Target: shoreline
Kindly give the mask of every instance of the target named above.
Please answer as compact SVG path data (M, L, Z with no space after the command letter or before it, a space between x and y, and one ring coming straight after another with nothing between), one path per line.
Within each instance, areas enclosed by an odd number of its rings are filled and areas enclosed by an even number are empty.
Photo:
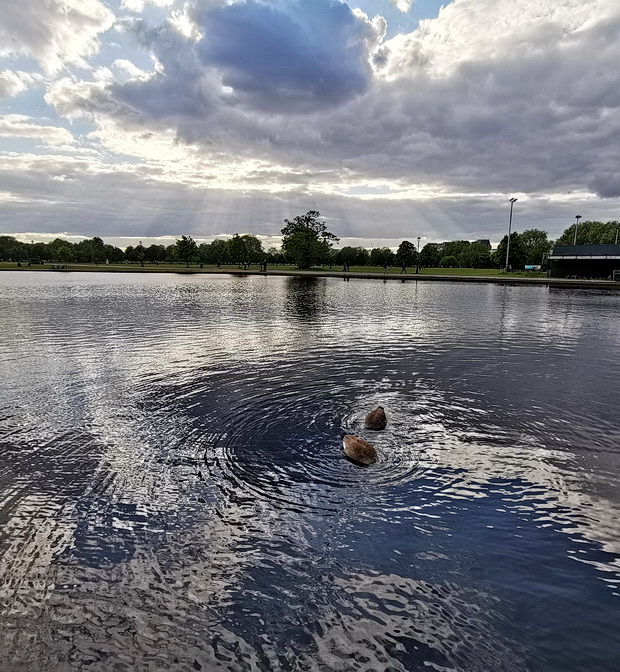
M253 269L228 268L224 269L210 268L206 269L194 268L165 268L153 267L117 268L106 266L97 267L87 266L72 266L68 268L53 268L49 266L36 268L30 267L0 267L0 271L14 272L95 273L151 273L156 274L161 273L203 275L228 275L245 276L249 275L262 276L313 277L352 279L365 279L389 281L415 282L419 281L487 283L504 284L515 286L543 286L570 289L620 290L620 282L609 280L598 280L528 277L509 277L502 275L463 275L412 273L403 274L391 273L385 274L374 272L348 272L328 270L269 269L265 272Z

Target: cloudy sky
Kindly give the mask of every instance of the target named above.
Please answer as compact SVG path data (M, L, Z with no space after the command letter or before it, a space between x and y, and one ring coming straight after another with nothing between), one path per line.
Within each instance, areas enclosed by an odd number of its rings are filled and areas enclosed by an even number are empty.
M428 241L487 238L496 243L507 230L510 196L516 196L514 228L542 228L557 237L580 213L584 219L620 219L620 1L614 0L279 0L0 0L0 232L40 241L62 234L81 237L97 235L120 245L188 234L201 240L235 232L259 234L272 244L287 218L317 208L344 244L396 245L404 238Z

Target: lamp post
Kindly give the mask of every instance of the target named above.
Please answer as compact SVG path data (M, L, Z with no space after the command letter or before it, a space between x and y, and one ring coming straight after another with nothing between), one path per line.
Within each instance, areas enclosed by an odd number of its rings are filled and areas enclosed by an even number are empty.
M514 203L519 199L514 197L510 199L510 206L509 225L507 243L506 255L505 268L505 272L508 272L509 266L509 253L510 247L511 227Z
M575 227L574 240L573 245L576 245L577 243L577 233L579 221L582 217L581 215L577 215L575 216L576 222Z
M620 224L617 224L616 227L616 231L615 242L616 246L618 244L618 240L620 228Z
M421 238L419 235L417 238L417 247L416 266L416 274L419 273L419 254L420 242Z

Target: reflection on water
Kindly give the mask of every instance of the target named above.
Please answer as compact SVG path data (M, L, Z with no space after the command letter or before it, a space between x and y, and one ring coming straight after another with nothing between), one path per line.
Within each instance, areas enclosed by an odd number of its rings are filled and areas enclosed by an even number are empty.
M1 669L333 670L604 671L615 669L619 658L620 497L617 488L620 436L616 403L620 364L620 297L616 294L451 283L391 283L305 278L6 274L0 278L0 310L4 327L0 347L0 617ZM364 470L342 458L340 432L361 433L376 445L380 461ZM380 403L390 415L385 432L364 431L363 415Z

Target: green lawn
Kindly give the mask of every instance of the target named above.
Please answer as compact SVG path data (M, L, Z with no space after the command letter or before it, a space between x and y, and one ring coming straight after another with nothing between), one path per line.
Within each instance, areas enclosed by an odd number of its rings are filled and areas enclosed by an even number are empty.
M499 269L483 269L461 268L446 268L439 267L420 269L419 273L425 275L467 276L505 276L504 270ZM384 269L381 267L359 266L351 266L349 272L360 273L373 273L384 274ZM546 277L546 272L520 271L509 273L508 277ZM392 267L387 269L387 274L401 274L401 267ZM415 267L411 268L407 268L407 275L415 275ZM339 265L332 268L336 271L342 271L342 266ZM316 270L323 270L322 267L316 267Z
M197 264L192 264L188 267L183 264L146 264L143 268L139 264L127 263L119 264L66 264L64 270L71 271L132 272L174 272L178 273L191 272L201 272L205 273L220 272L241 272L245 269L240 269L237 264L223 265L219 269L214 265L206 265L202 268ZM436 268L425 268L420 270L420 274L427 275L462 276L503 276L504 272L499 269ZM23 265L19 268L15 262L0 262L0 270L33 270L46 271L55 270L60 264L50 263L43 265L36 264L31 266ZM382 276L385 270L381 267L361 266L351 266L350 273L375 273ZM509 274L509 277L547 277L544 272L517 271ZM324 272L342 272L342 265L317 266L308 270ZM293 271L297 270L295 266L285 265L268 265L268 271ZM388 275L401 275L401 267L392 267L387 270ZM259 271L259 264L254 264L249 266L248 270ZM407 268L407 275L415 275L415 268Z
M131 263L109 264L82 264L70 263L64 265L66 271L132 272L175 272L179 273L188 272L221 272L232 271L239 272L244 270L236 264L223 265L219 269L214 265L205 265L201 269L199 264L192 264L188 267L184 264L147 264L143 267L139 264ZM57 270L62 264L47 262L43 265L35 264L29 266L23 263L19 268L15 262L0 262L0 270L11 270L46 271ZM294 270L294 266L279 265L277 269ZM259 264L253 264L248 267L248 270L259 271ZM276 268L275 266L267 267L272 270Z

